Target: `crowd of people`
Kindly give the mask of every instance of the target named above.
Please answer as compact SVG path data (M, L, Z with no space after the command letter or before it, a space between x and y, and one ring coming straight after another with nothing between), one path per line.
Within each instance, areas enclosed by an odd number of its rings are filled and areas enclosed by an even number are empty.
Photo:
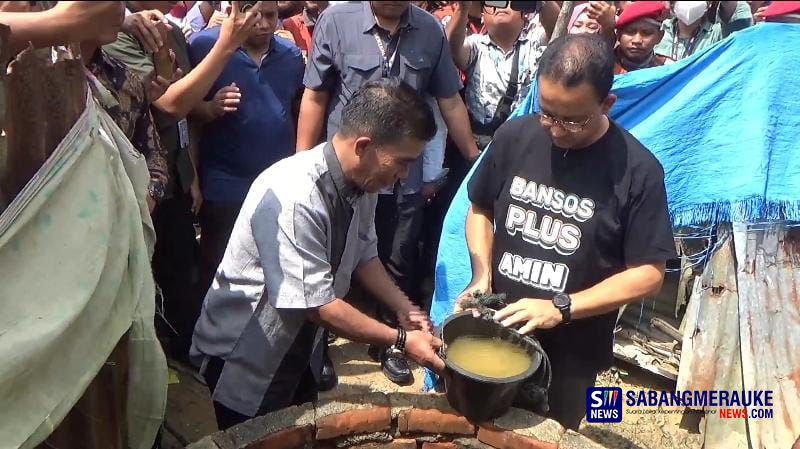
M502 291L516 301L495 316L506 325L524 324L522 332L536 331L552 360L551 415L572 429L583 417L583 391L610 362L612 333L617 307L660 289L666 261L675 255L660 164L637 140L606 117L616 97L610 92L613 75L675 63L761 20L800 21L800 2L691 1L577 2L566 25L566 35L554 41L562 2L527 2L523 11L475 2L130 1L126 2L58 2L52 10L30 11L38 2L6 2L0 21L11 26L11 50L78 42L92 93L146 160L150 173L148 204L157 235L152 271L163 300L165 350L172 359L194 364L210 389L219 426L223 429L268 412L314 399L318 391L335 387L337 374L327 355L327 342L338 335L367 344L388 378L402 385L413 380L407 357L437 372L444 368L427 313L430 306L424 286L431 278L439 230L451 198L481 153L493 142L469 183L471 207L466 226L474 279L464 293ZM541 113L506 122L537 83ZM345 299L360 295L369 298L357 307Z

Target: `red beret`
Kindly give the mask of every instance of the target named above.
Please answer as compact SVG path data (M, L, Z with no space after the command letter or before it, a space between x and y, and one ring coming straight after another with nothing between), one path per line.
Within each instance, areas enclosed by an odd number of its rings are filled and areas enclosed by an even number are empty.
M649 18L660 22L663 18L666 9L663 1L636 1L628 4L619 17L616 24L616 28L620 29L627 25L642 19Z
M766 18L776 17L788 14L796 14L800 13L800 1L773 1L767 8L762 15Z

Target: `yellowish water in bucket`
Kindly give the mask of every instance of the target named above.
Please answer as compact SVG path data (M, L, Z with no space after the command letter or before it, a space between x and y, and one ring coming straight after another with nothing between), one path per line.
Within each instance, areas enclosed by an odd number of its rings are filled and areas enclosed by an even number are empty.
M451 362L471 373L486 377L499 379L513 377L523 373L529 368L532 362L530 356L522 347L498 338L493 338L481 336L460 336L446 347L446 358Z

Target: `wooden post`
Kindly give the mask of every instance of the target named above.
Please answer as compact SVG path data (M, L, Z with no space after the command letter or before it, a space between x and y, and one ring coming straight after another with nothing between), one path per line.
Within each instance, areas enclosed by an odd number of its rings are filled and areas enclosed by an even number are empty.
M561 9L557 18L556 24L552 35L550 41L551 42L560 37L568 33L567 27L573 11L574 7L574 1L563 1L562 4Z

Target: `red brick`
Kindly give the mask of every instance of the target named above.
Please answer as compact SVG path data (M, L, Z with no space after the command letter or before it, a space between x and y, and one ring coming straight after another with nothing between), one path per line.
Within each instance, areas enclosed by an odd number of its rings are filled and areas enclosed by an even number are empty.
M391 426L391 415L389 406L376 407L360 410L352 410L341 413L320 418L316 422L317 430L316 435L317 439L330 439L345 435L368 433L389 430Z
M417 449L417 445L416 440L410 439L395 439L394 441L386 443L368 443L355 446L351 446L350 449Z
M557 444L542 441L529 437L517 434L512 431L507 431L500 429L481 426L478 432L478 440L483 443L487 444L497 449L558 449Z
M460 449L460 446L454 443L450 442L427 442L422 445L422 449Z
M265 438L258 441L247 446L247 449L297 449L304 448L309 443L313 441L313 437L312 428L308 426L297 426L284 429L269 435Z
M402 411L398 417L399 429L401 432L414 433L420 432L438 434L450 434L475 435L475 427L465 418L456 414L432 409L422 410L416 409Z

